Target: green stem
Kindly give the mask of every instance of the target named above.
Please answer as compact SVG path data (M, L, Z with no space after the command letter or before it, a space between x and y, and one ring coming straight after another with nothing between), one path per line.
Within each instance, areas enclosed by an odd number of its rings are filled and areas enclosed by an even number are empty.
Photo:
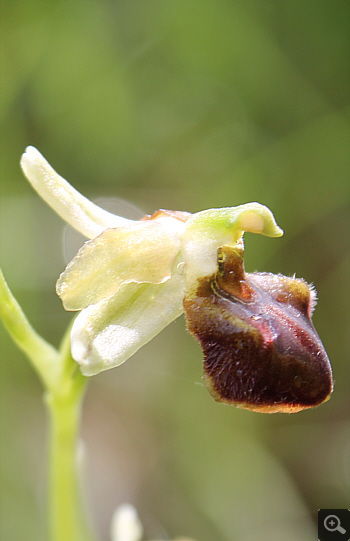
M71 326L69 326L58 351L41 337L36 332L30 324L17 301L12 294L0 270L0 317L12 338L18 346L27 356L41 379L45 389L45 398L49 413L50 432L49 489L49 541L92 541L84 513L80 494L79 471L78 442L83 395L87 380L81 373L71 355L70 340L70 334Z
M50 344L40 336L36 332L30 324L17 301L12 294L8 286L0 268L0 318L3 322L10 335L19 348L26 354L43 383L47 389L51 389L56 385L60 375L60 364L57 350Z
M77 373L79 378L78 385L72 386L71 392L59 397L53 393L48 394L46 402L48 406L50 421L50 440L49 489L49 541L86 541L91 539L84 514L80 493L79 458L79 445L78 437L80 424L83 392L86 378Z

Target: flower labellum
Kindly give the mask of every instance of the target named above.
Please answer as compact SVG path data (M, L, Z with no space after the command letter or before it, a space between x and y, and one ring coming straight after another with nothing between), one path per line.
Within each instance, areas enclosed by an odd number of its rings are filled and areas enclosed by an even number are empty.
M209 209L193 214L185 212L161 210L138 221L129 220L109 213L89 201L58 175L35 148L28 147L21 160L22 169L35 190L61 217L89 239L61 275L57 283L57 292L67 310L81 311L75 320L71 333L71 351L83 374L89 376L120 365L176 318L185 312L189 331L199 340L204 352L204 379L210 392L216 400L261 412L294 412L320 404L329 398L333 386L330 363L311 321L311 316L315 303L315 292L303 280L263 273L245 274L243 262L243 233L247 231L274 237L283 235L269 209L257 202L234 207Z
M234 248L225 246L218 250L218 271L213 275L199 281L197 287L186 294L184 305L188 328L201 344L204 352L204 379L211 394L218 401L259 412L271 413L278 412L295 412L318 405L328 399L332 391L332 374L329 360L321 342L311 322L311 316L315 302L315 292L304 280L265 273L245 274L243 262L243 249L239 246Z

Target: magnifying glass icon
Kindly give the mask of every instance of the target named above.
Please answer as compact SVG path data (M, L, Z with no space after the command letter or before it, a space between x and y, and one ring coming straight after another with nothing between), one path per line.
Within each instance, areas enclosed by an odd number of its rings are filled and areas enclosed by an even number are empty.
M340 523L340 519L335 515L329 515L325 518L324 522L324 526L328 531L332 532L337 531L341 533L341 534L345 534L346 530L342 527Z

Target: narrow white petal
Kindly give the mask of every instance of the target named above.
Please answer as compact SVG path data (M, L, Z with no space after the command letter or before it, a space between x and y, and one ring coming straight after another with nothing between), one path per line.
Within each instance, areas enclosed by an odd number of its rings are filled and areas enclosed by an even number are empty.
M21 159L21 166L25 175L33 187L46 202L68 223L88 238L93 238L100 234L104 229L124 226L134 222L112 214L106 211L94 204L82 195L70 185L67 181L57 174L36 148L29 146L26 150Z
M97 304L84 309L78 316L72 328L71 339L72 356L81 366L81 370L84 375L90 376L122 364L126 360L170 323L183 313L184 283L184 276L176 273L172 278L163 284L135 283L122 284L114 296Z

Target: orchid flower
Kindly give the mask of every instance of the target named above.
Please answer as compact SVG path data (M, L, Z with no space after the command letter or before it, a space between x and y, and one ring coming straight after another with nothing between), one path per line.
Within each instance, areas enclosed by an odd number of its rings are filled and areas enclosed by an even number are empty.
M282 233L269 209L257 202L234 207L209 209L193 214L178 211L160 210L137 221L129 220L109 213L89 201L58 175L35 148L28 147L21 160L22 169L35 190L63 219L89 239L59 277L56 288L66 310L81 311L74 322L71 333L71 351L83 374L89 376L120 365L157 334L185 311L189 331L201 342L205 357L204 370L207 387L215 399L257 411L271 412L282 411L292 412L319 404L329 398L332 388L331 368L327 355L311 322L311 317L315 304L315 291L302 280L263 273L246 274L243 265L243 232L252 232L278 238Z

